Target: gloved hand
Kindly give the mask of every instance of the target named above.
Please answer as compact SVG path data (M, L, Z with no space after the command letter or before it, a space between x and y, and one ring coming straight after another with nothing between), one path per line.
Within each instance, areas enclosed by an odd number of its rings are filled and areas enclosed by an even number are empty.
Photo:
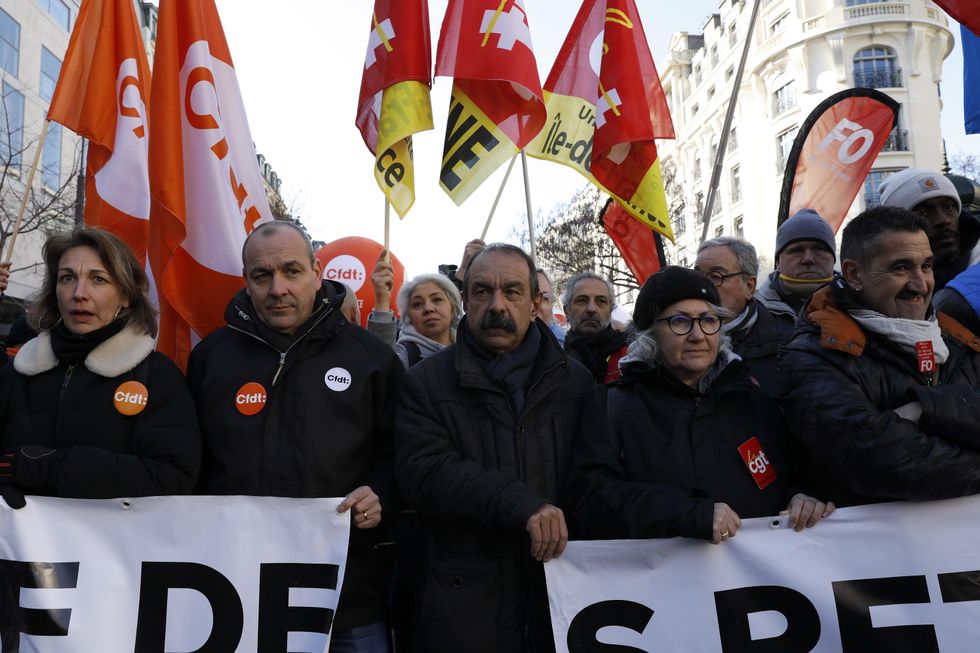
M23 491L15 485L2 484L0 487L0 496L9 507L18 510L26 506L26 500Z

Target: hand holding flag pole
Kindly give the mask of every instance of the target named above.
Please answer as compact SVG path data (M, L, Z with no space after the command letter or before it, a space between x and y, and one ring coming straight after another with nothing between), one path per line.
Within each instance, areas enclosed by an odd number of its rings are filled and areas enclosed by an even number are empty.
M27 178L23 195L19 208L17 216L11 235L6 255L4 258L4 263L8 263L12 261L12 257L17 238L20 230L36 172L39 164L41 154L50 123L47 119L44 122L31 168Z

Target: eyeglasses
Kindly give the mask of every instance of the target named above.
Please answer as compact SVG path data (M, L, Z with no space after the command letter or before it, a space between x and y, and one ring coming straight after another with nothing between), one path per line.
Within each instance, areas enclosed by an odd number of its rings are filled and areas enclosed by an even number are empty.
M727 279L735 276L746 275L748 274L744 271L740 271L728 274L724 274L718 271L714 271L705 275L712 283L716 287L721 287Z
M696 318L680 314L671 316L655 320L658 322L666 322L670 330L675 334L681 336L687 335L692 331L694 323L697 322L703 334L708 335L712 335L716 333L721 329L722 321L717 315L711 314L706 314Z

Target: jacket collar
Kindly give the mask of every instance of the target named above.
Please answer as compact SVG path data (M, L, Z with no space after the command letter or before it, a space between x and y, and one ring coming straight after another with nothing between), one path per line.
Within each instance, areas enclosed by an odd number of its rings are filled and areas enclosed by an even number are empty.
M820 343L822 348L835 350L856 356L862 356L867 343L867 336L855 320L839 307L833 293L832 284L817 291L813 296L804 310L804 315L806 319L820 328Z
M225 319L229 327L237 331L245 333L263 342L277 351L283 352L296 342L309 336L331 336L341 325L342 316L339 310L332 310L340 307L346 293L343 285L330 281L323 281L315 300L323 304L316 308L306 323L301 326L294 337L283 336L260 324L253 302L244 288L238 291L226 308Z
M90 371L105 378L114 378L134 368L155 350L155 339L139 331L133 325L127 325L124 329L93 349L84 360L84 365ZM14 359L14 369L25 376L34 376L58 367L59 363L52 348L50 333L45 331L23 345Z

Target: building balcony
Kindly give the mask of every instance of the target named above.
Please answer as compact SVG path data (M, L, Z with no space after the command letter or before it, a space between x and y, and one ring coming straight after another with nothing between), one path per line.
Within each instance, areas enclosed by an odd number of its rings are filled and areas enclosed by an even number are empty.
M909 152L909 135L907 130L893 129L889 135L881 151L892 152Z
M845 8L845 20L849 21L862 20L879 20L883 17L905 17L911 15L910 5L908 3L886 2L877 2L852 6Z
M902 68L897 68L889 70L867 70L863 71L859 70L854 70L854 86L858 87L879 89L884 88L902 88Z

